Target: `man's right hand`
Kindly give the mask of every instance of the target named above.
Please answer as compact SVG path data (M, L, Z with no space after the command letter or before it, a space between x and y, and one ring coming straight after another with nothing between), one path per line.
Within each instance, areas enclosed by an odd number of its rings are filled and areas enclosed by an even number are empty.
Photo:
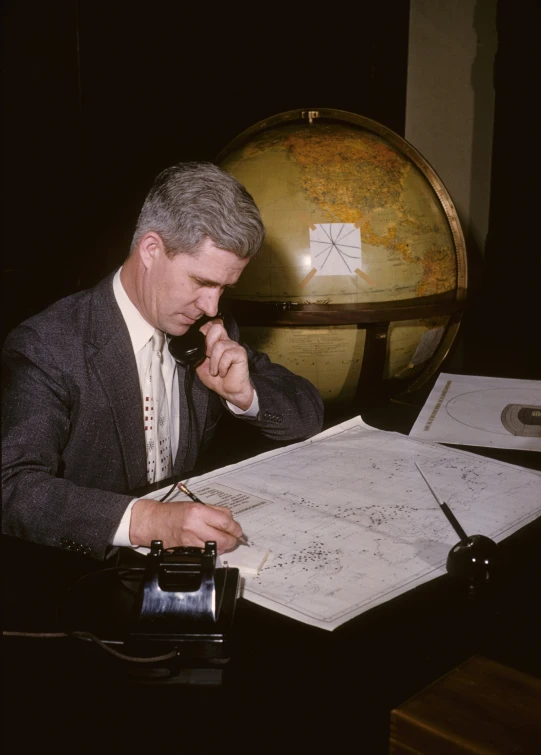
M234 519L229 509L223 506L188 502L174 502L165 504L149 499L141 499L134 504L131 513L129 536L132 545L150 547L152 540L162 540L164 548L184 546L204 547L206 541L216 541L219 555L236 547L238 538L242 535L242 528Z

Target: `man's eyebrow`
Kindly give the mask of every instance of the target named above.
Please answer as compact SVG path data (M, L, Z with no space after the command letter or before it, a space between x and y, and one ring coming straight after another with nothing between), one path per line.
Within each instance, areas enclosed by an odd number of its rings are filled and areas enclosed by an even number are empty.
M194 276L194 280L198 283L205 286L216 287L235 288L236 284L224 284L214 281L210 279L202 278L199 276Z
M199 276L193 276L193 277L196 282L205 286L220 287L222 284L218 282L214 281L210 279L203 278Z

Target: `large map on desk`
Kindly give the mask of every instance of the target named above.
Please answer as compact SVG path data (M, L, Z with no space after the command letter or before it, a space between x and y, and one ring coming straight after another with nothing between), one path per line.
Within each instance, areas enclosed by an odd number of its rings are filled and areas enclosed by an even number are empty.
M535 472L473 454L370 428L359 416L303 442L263 454L190 480L187 485L205 502L229 506L253 546L270 550L270 554L258 575L244 579L243 594L246 599L306 623L331 630L363 612L444 573L447 554L458 539L415 466L416 461L469 535L483 534L498 542L539 516L541 512L541 476Z

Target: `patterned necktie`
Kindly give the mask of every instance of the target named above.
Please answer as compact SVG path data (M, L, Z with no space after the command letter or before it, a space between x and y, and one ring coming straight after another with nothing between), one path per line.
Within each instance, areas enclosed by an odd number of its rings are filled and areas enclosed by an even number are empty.
M155 330L151 341L152 353L146 372L143 399L145 436L147 453L147 477L149 484L171 476L172 471L170 433L170 422L168 402L162 370L164 335L161 331Z

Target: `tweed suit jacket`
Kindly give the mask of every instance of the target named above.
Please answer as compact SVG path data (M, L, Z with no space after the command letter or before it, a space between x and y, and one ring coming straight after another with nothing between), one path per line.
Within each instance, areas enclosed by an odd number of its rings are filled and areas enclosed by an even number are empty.
M128 492L146 484L146 457L142 403L136 364L128 330L113 294L113 273L94 288L69 296L18 326L7 337L3 351L2 441L3 533L43 544L77 550L103 560L110 552L112 540L126 507L133 498ZM281 441L302 439L320 431L323 418L323 404L315 387L308 381L271 362L266 355L252 350L244 344L248 353L251 378L258 394L260 411L256 418L239 420L258 425L265 436ZM184 387L184 369L179 366L180 437L173 473L192 470L198 454L212 437L221 414L227 410L223 401L195 377L192 392L191 440L188 439L188 409ZM228 325L230 337L240 340L236 323Z

